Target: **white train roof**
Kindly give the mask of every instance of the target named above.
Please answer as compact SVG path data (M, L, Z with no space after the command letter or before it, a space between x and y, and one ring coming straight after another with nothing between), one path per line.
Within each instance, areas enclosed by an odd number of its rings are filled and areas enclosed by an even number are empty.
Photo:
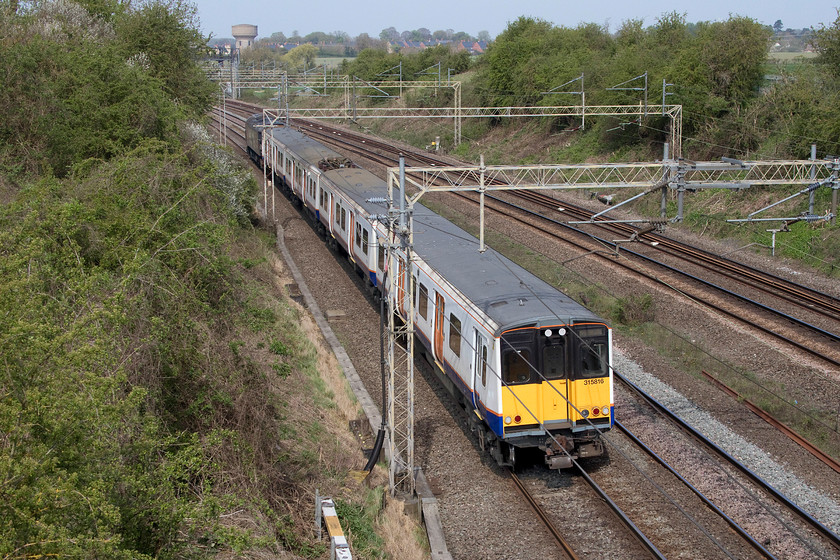
M444 277L478 308L494 321L497 327L496 336L509 329L527 325L543 326L584 322L605 323L602 319L549 284L489 247L484 253L480 253L478 239L422 205L416 204L413 213L414 250L425 263ZM387 214L387 205L368 201L387 196L387 185L384 180L361 168L353 167L324 171L323 175L370 215ZM297 131L280 127L271 130L271 136L298 157L316 167L322 159L342 158L340 154Z

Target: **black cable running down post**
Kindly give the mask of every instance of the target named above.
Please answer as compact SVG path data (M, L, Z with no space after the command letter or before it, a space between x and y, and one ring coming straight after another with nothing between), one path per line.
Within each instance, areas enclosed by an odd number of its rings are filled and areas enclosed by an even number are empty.
M386 392L386 383L384 339L384 321L385 313L384 292L385 278L383 274L383 281L381 285L384 289L380 295L380 360L381 375L382 395L382 405L381 424L377 434L373 449L364 470L370 472L374 467L382 450L386 429L386 418L384 409L387 397Z

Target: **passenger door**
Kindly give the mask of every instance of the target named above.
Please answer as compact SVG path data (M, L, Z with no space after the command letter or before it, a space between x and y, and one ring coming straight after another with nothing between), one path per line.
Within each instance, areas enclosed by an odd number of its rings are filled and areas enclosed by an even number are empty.
M443 350L444 332L445 305L443 296L439 293L436 292L435 297L435 315L434 338L434 348L435 356L443 365L443 358L442 354Z
M542 349L542 373L545 379L541 381L540 385L542 396L542 421L547 424L558 422L567 422L570 417L568 367L567 354L568 348L564 340L563 343L545 344Z
M473 375L472 393L473 401L473 406L477 409L482 406L480 402L486 391L487 381L487 363L488 351L487 342L478 329L474 329L474 338L473 343L474 357L472 365Z

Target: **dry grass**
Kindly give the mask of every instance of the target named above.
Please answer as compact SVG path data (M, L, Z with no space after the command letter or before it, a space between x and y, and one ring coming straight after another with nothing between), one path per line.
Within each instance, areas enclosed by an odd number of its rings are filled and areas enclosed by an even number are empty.
M298 384L284 386L284 398L288 403L288 410L295 410L297 417L317 418L325 433L318 443L318 463L323 476L304 484L303 493L284 498L302 527L311 528L311 521L305 525L307 515L311 517L315 490L321 494L362 504L370 487L388 487L387 471L378 465L368 477L356 476L364 462L359 442L349 428L350 422L359 419L363 414L336 359L311 315L301 305L285 297L285 286L293 281L283 261L276 255L268 256L271 278L260 279L268 282L284 304L293 308L299 322L300 329L312 351L317 374L323 382L333 407L316 407L310 394L303 390L291 389ZM424 532L420 524L404 512L402 502L386 498L385 507L380 511L375 530L383 538L389 558L410 560L428 558L428 551L423 548ZM348 535L352 548L353 542L352 535ZM300 537L310 538L308 534Z
M386 503L379 522L378 531L384 540L386 550L391 558L402 560L422 560L429 557L429 551L419 545L417 536L421 533L422 529L415 519L405 512L403 503L399 501L386 496Z

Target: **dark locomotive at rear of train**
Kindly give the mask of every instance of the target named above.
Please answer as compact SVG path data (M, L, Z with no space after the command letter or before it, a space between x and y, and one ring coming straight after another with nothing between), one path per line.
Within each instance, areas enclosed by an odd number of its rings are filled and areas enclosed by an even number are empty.
M420 204L414 206L414 258L408 267L401 254L397 293L389 294L405 321L413 320L419 349L435 367L437 375L464 408L481 445L502 465L514 465L518 449L539 447L551 469L569 467L573 458L597 457L605 452L599 434L611 428L614 414L611 357L611 329L604 321L545 282L491 249L479 253L477 239ZM381 291L387 259L383 246L388 233L385 225L370 218L384 213L382 205L367 201L387 197L387 183L301 132L283 126L263 128L263 116L254 114L247 122L246 134L249 156L261 166L264 160L276 186L301 205L326 241L347 254L373 291ZM407 317L408 297L414 298L414 317Z

